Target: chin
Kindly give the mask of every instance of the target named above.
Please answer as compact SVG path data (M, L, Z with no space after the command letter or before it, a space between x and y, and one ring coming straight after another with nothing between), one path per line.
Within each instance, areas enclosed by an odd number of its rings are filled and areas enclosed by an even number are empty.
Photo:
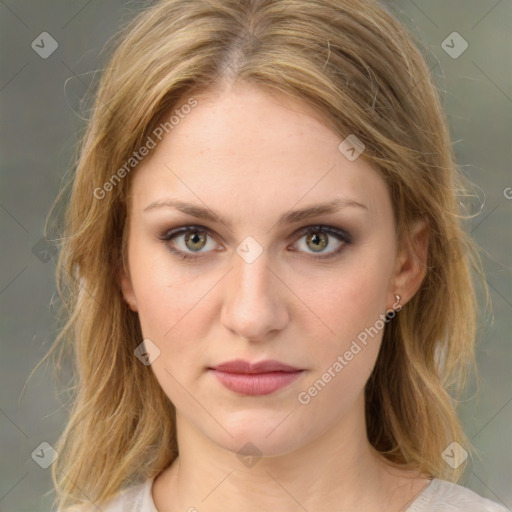
M300 437L305 435L304 431L293 424L291 416L287 417L288 411L281 411L266 416L261 411L252 413L245 412L238 415L237 419L231 418L231 421L224 421L219 417L219 421L225 429L216 430L215 434L211 432L202 432L217 445L238 455L249 454L247 455L274 457L285 455L297 449L301 442Z
M294 451L299 447L297 438L286 431L280 435L273 435L267 436L267 432L259 432L248 432L237 434L226 443L218 443L221 447L234 453L240 459L241 463L249 467L261 457L277 457L285 455ZM249 457L249 462L246 461Z

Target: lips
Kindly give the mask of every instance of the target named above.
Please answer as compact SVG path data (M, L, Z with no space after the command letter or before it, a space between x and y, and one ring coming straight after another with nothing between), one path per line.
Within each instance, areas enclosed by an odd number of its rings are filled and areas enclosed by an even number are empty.
M294 367L275 360L269 360L253 363L239 359L220 364L208 369L221 383L227 388L241 395L256 396L267 395L275 392L287 386L302 374L303 370Z
M246 374L257 374L273 372L293 372L300 371L300 369L285 364L276 360L267 360L255 363L251 363L245 360L237 359L214 366L213 369L229 373Z

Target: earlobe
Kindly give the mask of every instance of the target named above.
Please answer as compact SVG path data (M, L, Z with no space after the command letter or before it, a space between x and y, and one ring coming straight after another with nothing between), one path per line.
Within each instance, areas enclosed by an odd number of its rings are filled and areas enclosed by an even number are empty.
M126 273L122 267L118 271L118 282L122 292L125 301L129 306L132 311L136 312L138 311L137 306L136 299L130 277Z
M410 243L404 246L397 257L397 264L393 290L401 296L403 305L409 301L415 294L420 287L426 274L429 242L428 236L429 232L426 220L419 220L412 226L410 234Z

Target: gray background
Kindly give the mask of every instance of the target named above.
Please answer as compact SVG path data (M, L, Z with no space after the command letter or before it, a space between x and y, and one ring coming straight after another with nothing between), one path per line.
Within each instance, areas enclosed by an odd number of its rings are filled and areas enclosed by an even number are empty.
M1 67L0 88L0 136L1 152L0 225L2 232L2 261L0 272L1 338L0 375L0 512L50 511L53 496L50 469L41 469L30 456L42 442L55 443L65 422L66 412L58 401L51 370L41 367L27 383L27 376L49 348L56 334L54 263L41 241L45 217L69 168L73 151L83 124L80 101L89 86L93 72L103 65L98 53L124 20L143 7L145 2L82 0L0 0ZM460 412L467 433L481 456L469 462L464 484L484 496L512 507L511 460L512 387L511 382L512 330L511 241L512 199L510 163L510 131L512 116L512 82L510 59L512 24L512 2L508 0L434 0L418 1L403 0L387 3L432 53L431 72L439 85L451 127L456 153L465 173L476 185L475 211L479 211L478 200L484 201L481 210L468 227L485 252L484 259L494 310L489 312L478 337L477 354L480 371L480 393L476 397L474 386L468 390ZM451 58L440 45L455 30L470 44L459 58ZM42 59L30 45L43 32L49 32L59 46L47 59Z

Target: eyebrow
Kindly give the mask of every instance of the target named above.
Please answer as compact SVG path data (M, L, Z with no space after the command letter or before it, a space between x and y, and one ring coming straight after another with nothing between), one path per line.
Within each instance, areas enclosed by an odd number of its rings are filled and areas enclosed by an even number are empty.
M316 204L302 209L291 210L282 214L277 223L277 225L296 223L311 217L328 214L335 213L344 208L351 207L357 207L369 211L367 206L354 200L346 198L338 198L329 202ZM181 201L176 199L165 199L156 201L147 206L143 211L146 212L159 208L166 207L171 208L200 219L204 219L213 222L221 223L231 228L232 224L217 213L210 209Z

